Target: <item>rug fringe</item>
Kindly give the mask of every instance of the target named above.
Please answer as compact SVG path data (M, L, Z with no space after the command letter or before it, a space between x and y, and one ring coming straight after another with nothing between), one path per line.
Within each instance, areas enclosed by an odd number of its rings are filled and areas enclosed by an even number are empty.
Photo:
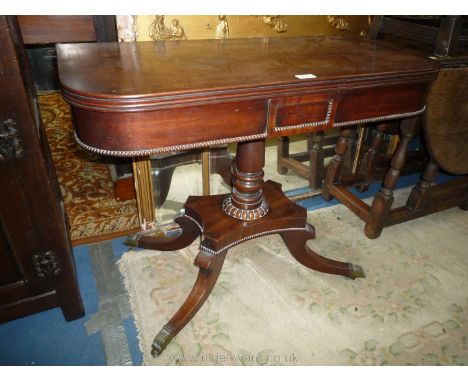
M125 288L128 294L131 308L132 312L136 312L138 310L138 306L135 300L135 296L137 296L134 286L133 280L131 274L129 270L128 258L132 256L136 256L140 255L139 251L130 251L123 254L121 258L117 261L117 265L120 272L122 276L122 280ZM132 314L133 321L136 329L139 348L143 356L143 364L140 366L147 366L148 364L147 355L149 354L149 350L146 347L146 343L143 332L141 323L139 318L141 315L139 311L137 315Z

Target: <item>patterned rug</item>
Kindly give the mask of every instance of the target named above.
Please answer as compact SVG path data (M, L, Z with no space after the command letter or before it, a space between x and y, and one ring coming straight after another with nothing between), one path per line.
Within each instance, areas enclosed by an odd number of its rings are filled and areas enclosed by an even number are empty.
M43 94L38 97L42 119L53 160L70 225L71 238L74 245L101 240L124 235L139 228L136 201L119 201L114 198L113 185L108 167L103 157L93 154L82 149L76 144L73 135L71 112L69 106L64 101L59 93Z
M249 241L230 250L216 286L205 304L195 317L173 340L159 358L153 359L150 354L152 340L159 330L176 311L192 287L198 270L191 264L197 252L198 242L179 252L131 251L123 255L120 266L129 293L145 364L150 365L385 365L468 365L468 359L468 213L455 208L385 229L381 237L372 241L363 235L363 222L342 205L309 212L309 219L316 227L317 239L310 242L311 248L325 256L362 265L366 273L366 279L353 280L316 272L303 267L291 257L278 234ZM410 189L398 190L398 201L404 200Z

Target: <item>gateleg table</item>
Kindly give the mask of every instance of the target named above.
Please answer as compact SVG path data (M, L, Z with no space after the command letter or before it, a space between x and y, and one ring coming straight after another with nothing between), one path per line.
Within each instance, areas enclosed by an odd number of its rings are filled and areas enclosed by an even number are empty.
M263 179L265 139L325 130L335 126L341 128L341 136L334 162L335 173L342 159L341 152L349 130L359 123L405 119L407 124L424 111L428 91L439 70L438 64L407 51L393 48L383 43L354 38L322 37L301 37L297 38L278 38L107 43L63 44L57 46L59 71L63 94L73 111L76 141L83 147L98 154L136 158L158 153L178 151L237 142L236 159L232 169L232 190L231 194L208 196L189 196L183 211L174 220L182 227L176 237L159 238L143 232L132 237L133 244L144 248L173 251L185 247L201 236L200 252L194 260L199 272L195 285L184 303L157 335L153 344L153 356L160 354L172 338L192 319L213 289L229 249L252 238L276 233L280 234L291 254L305 266L318 271L355 278L364 276L363 270L357 265L324 258L309 248L307 242L315 237L314 228L307 220L306 210L292 202L282 193L280 184Z

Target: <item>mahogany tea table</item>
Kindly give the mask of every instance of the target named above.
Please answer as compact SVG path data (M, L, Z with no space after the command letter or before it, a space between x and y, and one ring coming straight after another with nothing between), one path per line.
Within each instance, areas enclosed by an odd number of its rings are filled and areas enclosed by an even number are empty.
M364 273L359 266L322 257L308 247L307 242L315 237L313 226L307 222L306 210L287 199L278 183L263 180L265 139L325 130L337 125L342 130L339 146L346 140L347 132L358 123L412 118L424 112L428 91L439 70L438 64L414 54L379 42L335 37L302 37L218 40L161 41L151 42L62 44L57 47L58 63L63 95L72 108L76 140L83 147L98 154L114 156L137 157L237 142L236 160L232 168L232 192L226 195L189 196L183 211L174 219L182 227L175 236L160 238L143 231L130 240L131 244L144 248L173 251L185 247L201 236L200 251L194 262L199 269L198 277L187 299L154 339L152 354L159 355L169 342L196 314L214 287L228 250L234 246L252 238L275 233L280 234L291 254L302 264L317 271L347 276L351 278L364 277Z

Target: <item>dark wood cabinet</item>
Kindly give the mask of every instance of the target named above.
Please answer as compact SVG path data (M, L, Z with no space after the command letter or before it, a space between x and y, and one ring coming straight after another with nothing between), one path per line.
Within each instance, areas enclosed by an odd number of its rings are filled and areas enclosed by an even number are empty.
M1 176L0 195L0 323L54 307L61 307L66 320L71 320L81 317L84 313L75 272L67 222L57 180L44 133L42 129L33 83L16 16L0 16L0 113L0 172Z
M57 63L55 45L57 43L107 41L117 41L117 33L115 16L105 15L84 16L76 15L72 16L56 15L23 15L18 17L18 21L22 37L32 69L35 87L37 91L50 91L60 89L57 73Z

